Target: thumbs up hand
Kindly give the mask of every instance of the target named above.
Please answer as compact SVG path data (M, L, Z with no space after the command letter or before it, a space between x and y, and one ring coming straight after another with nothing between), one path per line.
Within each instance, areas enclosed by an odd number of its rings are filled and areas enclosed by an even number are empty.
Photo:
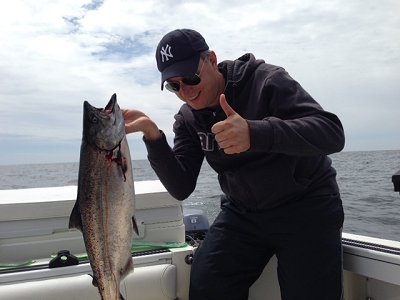
M228 117L224 120L219 122L213 125L211 129L220 148L223 149L226 154L232 154L239 153L247 151L250 147L250 132L248 124L246 120L244 119L230 107L226 100L225 95L221 93L220 100L220 105L223 110Z

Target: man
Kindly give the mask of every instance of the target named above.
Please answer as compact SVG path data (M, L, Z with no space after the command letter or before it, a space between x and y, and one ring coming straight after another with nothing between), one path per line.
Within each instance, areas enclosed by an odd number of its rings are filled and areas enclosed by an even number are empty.
M127 132L143 131L150 163L170 194L180 200L187 198L194 190L204 156L218 175L219 183L224 194L221 198L221 211L211 227L202 245L196 252L191 272L190 299L241 299L248 299L248 289L259 276L274 253L278 260L278 275L282 299L332 299L337 300L342 298L342 263L341 230L343 222L343 210L336 179L336 174L327 155L342 150L344 143L344 135L341 123L334 114L324 111L316 101L282 68L257 59L251 54L246 54L233 61L224 61L218 64L215 52L211 51L202 36L194 30L184 29L171 31L163 37L156 50L157 65L161 75L161 87L175 93L184 103L175 117L174 130L175 136L173 149L169 147L164 134L151 119L141 112L134 110L124 110Z

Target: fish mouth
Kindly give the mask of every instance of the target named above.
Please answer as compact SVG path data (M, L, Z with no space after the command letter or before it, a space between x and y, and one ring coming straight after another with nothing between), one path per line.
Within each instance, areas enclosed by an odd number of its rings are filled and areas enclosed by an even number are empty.
M116 99L116 94L114 93L111 97L111 98L106 106L102 111L108 113L106 114L110 114L114 113L115 109Z
M116 102L117 104L116 98L116 94L114 93L108 103L105 107L106 108L98 108L91 105L88 101L84 101L84 108L86 111L90 111L94 113L96 115L100 117L105 117L107 118L115 112Z

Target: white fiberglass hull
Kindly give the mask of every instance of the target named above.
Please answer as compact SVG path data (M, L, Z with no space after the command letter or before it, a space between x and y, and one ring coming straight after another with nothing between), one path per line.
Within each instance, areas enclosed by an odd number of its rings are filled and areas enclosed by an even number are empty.
M62 187L8 191L0 191L0 268L0 299L14 300L19 299L100 299L98 291L92 284L90 265L86 262L78 265L52 269L46 268L51 254L65 248L76 254L85 251L80 232L67 230L67 221L75 199L76 187ZM400 300L400 242L343 233L344 291L346 300L370 299L381 300ZM190 258L196 247L184 245L161 251L140 253L133 257L135 269L121 284L121 290L126 300L137 300L188 299L190 268ZM135 183L140 235L137 240L144 242L157 243L173 242L177 244L184 244L185 234L181 202L173 200L158 181ZM250 290L249 300L267 299L274 300L281 299L276 272L277 262L275 256ZM19 268L18 263L25 262L32 258L35 262ZM16 268L1 268L2 265L14 263Z

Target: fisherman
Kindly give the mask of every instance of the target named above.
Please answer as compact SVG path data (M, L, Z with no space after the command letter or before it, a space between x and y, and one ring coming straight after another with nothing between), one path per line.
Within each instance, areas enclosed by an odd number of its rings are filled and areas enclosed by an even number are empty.
M218 63L216 53L211 50L200 33L189 29L178 29L168 33L161 39L156 50L157 67L161 74L161 87L175 94L184 103L175 117L173 128L175 135L173 148L169 147L165 135L152 120L142 112L132 109L124 110L127 133L142 132L151 165L170 194L180 200L187 198L194 190L204 157L216 172L223 194L221 198L221 210L209 230L205 239L195 254L191 272L190 300L220 299L241 300L248 299L249 288L258 278L272 256L276 255L278 262L277 270L282 299L342 300L342 255L341 234L344 216L335 170L328 155L342 150L344 146L344 132L338 116L324 110L283 68L255 58L253 54L248 53L235 60L228 60Z

